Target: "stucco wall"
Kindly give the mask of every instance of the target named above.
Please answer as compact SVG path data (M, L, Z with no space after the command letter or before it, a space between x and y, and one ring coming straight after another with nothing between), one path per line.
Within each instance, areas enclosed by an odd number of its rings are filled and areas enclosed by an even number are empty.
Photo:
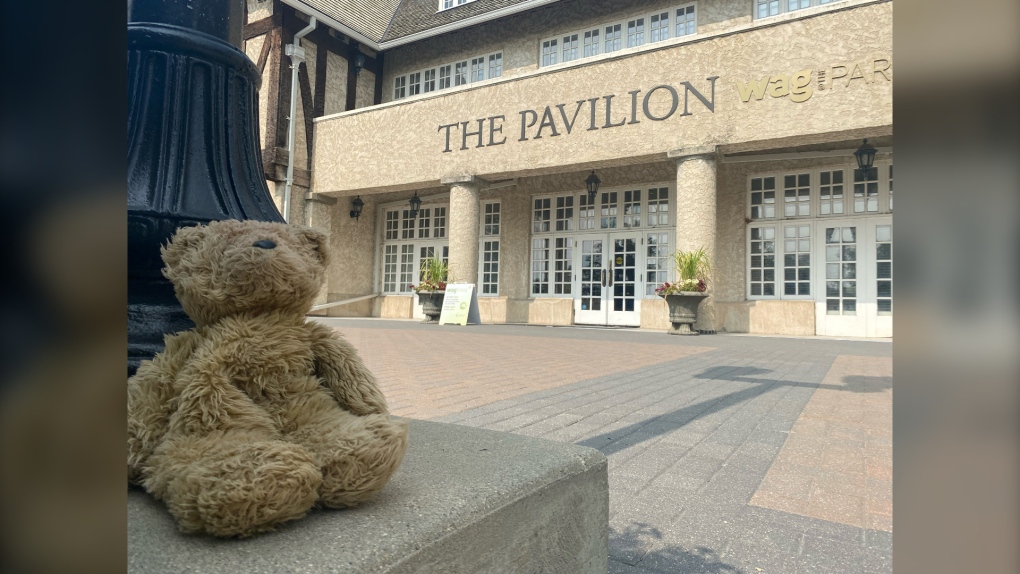
M552 5L445 35L429 40L395 48L387 52L387 68L384 75L384 102L392 101L394 77L418 70L499 51L503 53L503 77L512 77L538 69L542 39L654 11L685 4L683 0L641 0L622 3L615 0L573 0ZM752 21L752 2L748 0L701 0L697 2L698 20L698 34L710 33Z
M718 323L716 329L730 332L803 336L815 336L815 303L811 301L773 301L760 300L756 301L733 303L717 303L716 310Z
M367 196L360 218L356 220L349 216L351 198L340 198L336 205L327 207L330 217L330 248L333 262L328 269L327 282L330 302L349 299L378 292L373 286L376 249L375 237L378 206L376 199Z
M273 15L273 1L246 0L247 16L247 22L250 23L266 18Z
M806 144L816 135L888 126L892 124L891 2L881 2L789 19L745 31L632 54L609 57L555 71L542 72L407 102L398 102L326 119L317 124L318 149L324 152L316 154L317 192L381 191L433 185L445 176L468 174L498 178L561 171L569 166L603 167L661 159L669 149L708 144L732 144L766 139L799 138ZM802 70L811 72L811 98L797 103L788 92L743 102L737 84L777 75L790 75ZM503 144L474 148L474 138L463 152L459 132L453 132L454 150L444 153L444 135L439 126L502 115ZM630 117L629 90L641 90L640 99L660 84L679 89L679 109L664 121L651 121L640 113ZM547 127L542 138L535 138L539 123L526 130L527 141L519 141L521 110L530 109L541 115L547 106L562 133L556 138ZM818 71L861 64L861 78L840 80L834 87L829 76L825 90L818 89ZM605 99L596 99L596 129L590 131L588 98L615 97L612 121L638 121L610 128L604 128ZM710 99L711 77L717 76L713 112L689 94L689 115L683 115L684 81ZM568 135L555 107L563 103L568 114L576 101L582 102L574 128ZM663 115L669 110L669 92L661 88L649 104L651 115ZM874 70L889 65L881 74Z
M345 111L347 92L347 73L348 65L347 60L336 54L329 52L327 56L327 67L324 109L324 115Z

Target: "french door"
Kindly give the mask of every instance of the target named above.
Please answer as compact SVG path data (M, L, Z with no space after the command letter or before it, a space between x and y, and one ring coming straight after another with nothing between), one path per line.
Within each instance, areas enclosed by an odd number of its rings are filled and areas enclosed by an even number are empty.
M822 221L817 223L816 252L820 254L816 269L816 334L826 336L892 337L892 217L874 217Z
M583 234L576 237L575 258L574 266L576 270L575 287L575 323L580 324L627 326L640 326L640 300L645 290L642 263L642 237L640 233Z

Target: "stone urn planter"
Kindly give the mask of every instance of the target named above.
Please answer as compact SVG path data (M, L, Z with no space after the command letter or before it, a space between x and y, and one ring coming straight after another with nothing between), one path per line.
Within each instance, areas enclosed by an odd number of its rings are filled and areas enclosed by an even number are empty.
M434 323L438 322L441 312L445 295L445 291L419 291L417 295L422 306L422 313L426 316L425 323Z
M708 297L708 293L698 292L684 292L663 296L668 304L671 327L668 333L675 335L698 335L699 333L691 328L696 321L698 308L703 300Z

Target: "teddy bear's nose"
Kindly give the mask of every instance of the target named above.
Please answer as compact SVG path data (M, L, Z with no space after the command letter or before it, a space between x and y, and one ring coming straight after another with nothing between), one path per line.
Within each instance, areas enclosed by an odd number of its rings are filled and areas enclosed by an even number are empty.
M276 247L276 243L272 241L267 239L256 241L252 246L263 249L272 249Z

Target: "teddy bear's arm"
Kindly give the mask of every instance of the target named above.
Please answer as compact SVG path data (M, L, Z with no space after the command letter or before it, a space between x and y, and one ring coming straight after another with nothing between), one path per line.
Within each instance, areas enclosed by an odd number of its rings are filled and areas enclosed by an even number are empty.
M168 428L169 418L175 407L176 401L174 381L179 371L194 351L200 338L194 331L188 331L166 336L164 350L156 355L151 361L143 361L135 375L128 379L127 408L127 446L128 480L137 484L142 479L143 469L156 446L163 438Z
M340 404L357 415L380 414L389 414L385 398L372 374L363 363L352 345L328 328L320 325L313 325L313 336L312 347L316 362L316 375L321 378Z

